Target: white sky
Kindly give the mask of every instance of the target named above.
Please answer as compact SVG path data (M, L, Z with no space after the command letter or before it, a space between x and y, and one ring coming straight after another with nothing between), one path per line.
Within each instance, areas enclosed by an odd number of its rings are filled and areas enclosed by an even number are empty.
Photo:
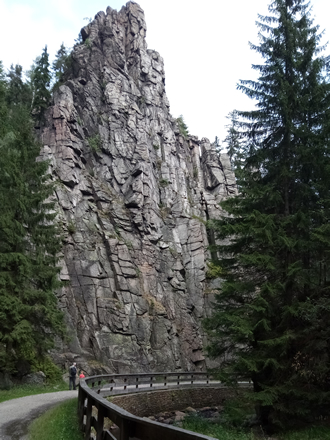
M138 2L144 10L147 24L147 43L149 48L157 50L164 59L166 78L166 90L171 106L171 114L176 117L182 114L191 134L209 138L212 142L217 135L222 141L226 135L226 115L234 109L250 109L253 105L251 101L235 88L240 79L253 79L255 74L251 69L251 64L258 62L256 55L249 49L248 42L258 43L256 23L258 13L265 15L267 11L268 0L166 0L139 0ZM105 11L108 5L118 10L127 2L119 0L0 0L0 11L1 41L0 58L7 69L12 64L20 63L26 71L47 43L51 61L63 41L66 46L71 47L81 28L87 24L84 17L94 17L99 10ZM330 0L312 0L314 20L326 34L323 43L329 41L329 32ZM330 46L326 52L330 53Z

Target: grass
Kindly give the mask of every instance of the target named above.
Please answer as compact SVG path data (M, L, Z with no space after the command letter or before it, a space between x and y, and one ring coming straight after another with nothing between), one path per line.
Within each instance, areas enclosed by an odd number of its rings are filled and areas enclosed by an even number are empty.
M306 428L302 430L290 431L286 433L279 437L279 440L330 440L330 429L329 427L321 426L313 426L311 427L306 429Z
M182 428L212 437L223 440L254 440L254 436L251 432L247 432L241 431L237 429L226 427L228 426L212 423L206 419L203 419L197 416L189 416L184 419L182 424Z
M26 385L16 386L8 390L0 390L0 403L9 400L27 396L32 395L47 393L59 391L68 390L68 386L64 381L59 383L50 385Z
M182 424L182 428L222 440L264 440L268 438L268 435L255 434L253 429L246 430L230 427L226 424L222 425L218 423L215 423L197 416L190 416L185 418ZM271 438L278 440L330 440L330 427L324 426L312 426L300 430L288 431L284 433L275 435Z
M77 406L77 398L71 399L53 408L45 413L31 424L29 431L29 440L83 440L83 434L79 429L78 425Z

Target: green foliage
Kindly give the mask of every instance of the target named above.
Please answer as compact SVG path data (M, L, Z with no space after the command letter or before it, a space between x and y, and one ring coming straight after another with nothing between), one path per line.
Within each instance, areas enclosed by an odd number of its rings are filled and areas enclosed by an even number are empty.
M32 108L32 113L35 120L37 127L44 121L45 112L49 105L51 100L50 85L51 80L51 76L49 60L49 55L47 51L47 46L44 47L42 55L36 59L34 67L32 69L30 76L34 94Z
M179 128L180 134L186 139L189 135L189 131L187 126L182 115L180 115L176 120L177 123Z
M97 134L93 136L88 138L88 142L93 152L99 152L101 148L101 139L99 134Z
M189 417L185 417L182 423L182 428L188 430L202 434L212 437L216 439L227 440L256 440L256 437L252 433L248 432L244 432L243 430L231 428L225 425L217 423L213 423L209 420L195 415L190 415Z
M224 271L219 262L219 261L214 260L207 263L207 267L208 267L206 274L206 278L209 279L213 279L222 278L224 275Z
M296 430L290 430L284 434L279 437L279 440L330 440L330 430L328 426L312 426L307 428Z
M47 172L49 163L36 160L39 154L40 146L35 140L29 112L23 104L6 104L6 85L0 80L0 110L3 116L0 120L0 294L0 371L14 372L19 364L26 363L32 365L36 360L40 361L53 345L55 335L64 336L64 326L62 313L57 309L57 301L54 291L62 285L58 280L59 269L57 265L61 242L53 204L50 199L54 191Z
M65 78L69 71L70 71L71 67L72 60L71 55L62 42L60 48L55 55L55 59L52 64L52 69L54 73L55 78L55 82L53 88L58 87L65 82Z
M192 415L185 418L182 424L182 428L219 439L224 440L258 440L271 438L262 434L264 434L258 427L247 429L229 427L227 422L216 423L209 419L204 419L196 415ZM330 428L327 426L313 426L297 430L290 430L280 435L276 435L276 439L281 440L330 440ZM231 410L235 411L234 406Z
M83 434L79 429L77 409L77 399L75 398L60 404L45 413L33 422L29 429L29 439L38 440L83 440Z
M227 147L227 153L233 168L236 170L241 168L241 162L243 158L239 129L238 128L239 123L238 118L238 113L235 111L231 111L227 117L230 121L230 124L226 126L227 128L227 135L224 141Z
M330 86L326 78L326 59L321 57L317 27L313 27L307 3L303 0L273 0L269 8L271 17L260 17L260 45L251 47L261 54L265 63L254 67L260 72L258 81L241 81L239 88L248 96L257 101L256 109L249 112L238 112L240 136L244 141L244 162L238 177L240 194L220 204L227 213L221 220L212 222L217 237L224 244L218 247L224 281L218 295L213 316L205 322L211 339L209 354L222 360L220 376L227 384L234 383L240 378L251 378L255 392L251 395L260 423L269 431L279 427L291 426L302 421L312 421L330 411L330 335L328 322L330 317L330 224Z
M71 233L71 235L74 234L76 231L76 225L71 221L69 221L67 227L67 229L70 235Z
M32 365L32 371L36 372L41 371L46 375L46 379L48 384L52 384L61 383L62 379L62 372L60 368L56 366L52 360L49 356L46 356L41 359L37 359L33 360Z
M163 178L159 180L159 183L160 187L165 187L169 185L171 183L166 179Z
M6 121L6 120L8 116L8 108L6 100L7 94L7 84L5 75L3 67L2 61L0 61L0 136L3 136L6 132L6 125L5 123L1 123L1 121Z
M23 105L30 109L32 104L32 98L33 98L31 85L23 82L22 73L22 66L18 65L15 66L11 65L10 69L6 76L8 77L7 100L9 106L14 105Z
M91 49L91 42L90 38L87 38L84 42L85 45L90 49Z

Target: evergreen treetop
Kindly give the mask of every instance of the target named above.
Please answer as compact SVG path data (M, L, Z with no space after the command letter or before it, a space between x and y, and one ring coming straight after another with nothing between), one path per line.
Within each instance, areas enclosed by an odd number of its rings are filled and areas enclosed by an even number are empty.
M64 79L66 72L67 72L70 65L70 59L71 61L69 50L64 46L63 42L56 54L54 62L52 63L52 67L55 77L55 82L54 87L58 86L64 83Z
M219 259L224 281L217 298L213 316L205 322L212 340L208 351L214 356L222 356L221 377L229 383L235 382L240 377L252 379L254 390L252 399L255 403L259 422L271 431L276 426L293 425L295 420L312 420L330 410L330 337L328 326L330 307L329 293L330 281L330 148L330 86L326 78L327 58L320 56L320 36L310 17L309 4L302 0L273 0L269 7L270 16L259 17L260 44L250 46L262 55L264 63L253 67L260 73L257 81L240 81L239 89L257 101L257 109L247 112L238 112L240 135L244 138L245 157L244 166L239 175L240 194L221 203L228 215L213 224L219 239L228 243L218 247Z
M7 99L9 105L24 105L30 109L32 102L32 92L31 88L28 84L23 81L23 71L22 66L18 65L15 66L11 65L10 69L6 76L7 76L8 80Z
M227 117L230 121L230 124L227 125L227 135L224 141L227 146L227 152L233 169L240 168L240 164L242 157L241 151L240 134L237 126L238 124L238 116L236 111L231 111Z
M51 77L50 67L49 60L49 55L47 51L47 45L43 50L42 55L35 60L35 64L31 73L31 81L32 83L34 96L33 99L32 113L36 122L37 127L42 123L44 118L44 114L50 103L51 99L50 87Z

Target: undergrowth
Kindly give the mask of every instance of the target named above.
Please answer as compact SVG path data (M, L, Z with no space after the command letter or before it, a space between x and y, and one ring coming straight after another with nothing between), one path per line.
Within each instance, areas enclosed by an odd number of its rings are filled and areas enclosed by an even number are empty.
M78 424L77 407L77 398L71 399L53 408L45 413L31 424L29 431L29 440L83 440L83 434L80 432Z
M288 431L284 433L273 435L275 436L270 437L263 433L258 427L245 429L245 430L238 428L228 426L228 424L215 423L209 419L204 419L198 416L190 416L185 418L182 424L182 428L222 440L304 440L330 440L330 427L326 426L312 426L303 428L299 430Z
M212 437L223 440L254 440L253 432L246 432L233 428L224 425L213 423L209 420L196 416L190 416L185 418L182 424L182 428Z

